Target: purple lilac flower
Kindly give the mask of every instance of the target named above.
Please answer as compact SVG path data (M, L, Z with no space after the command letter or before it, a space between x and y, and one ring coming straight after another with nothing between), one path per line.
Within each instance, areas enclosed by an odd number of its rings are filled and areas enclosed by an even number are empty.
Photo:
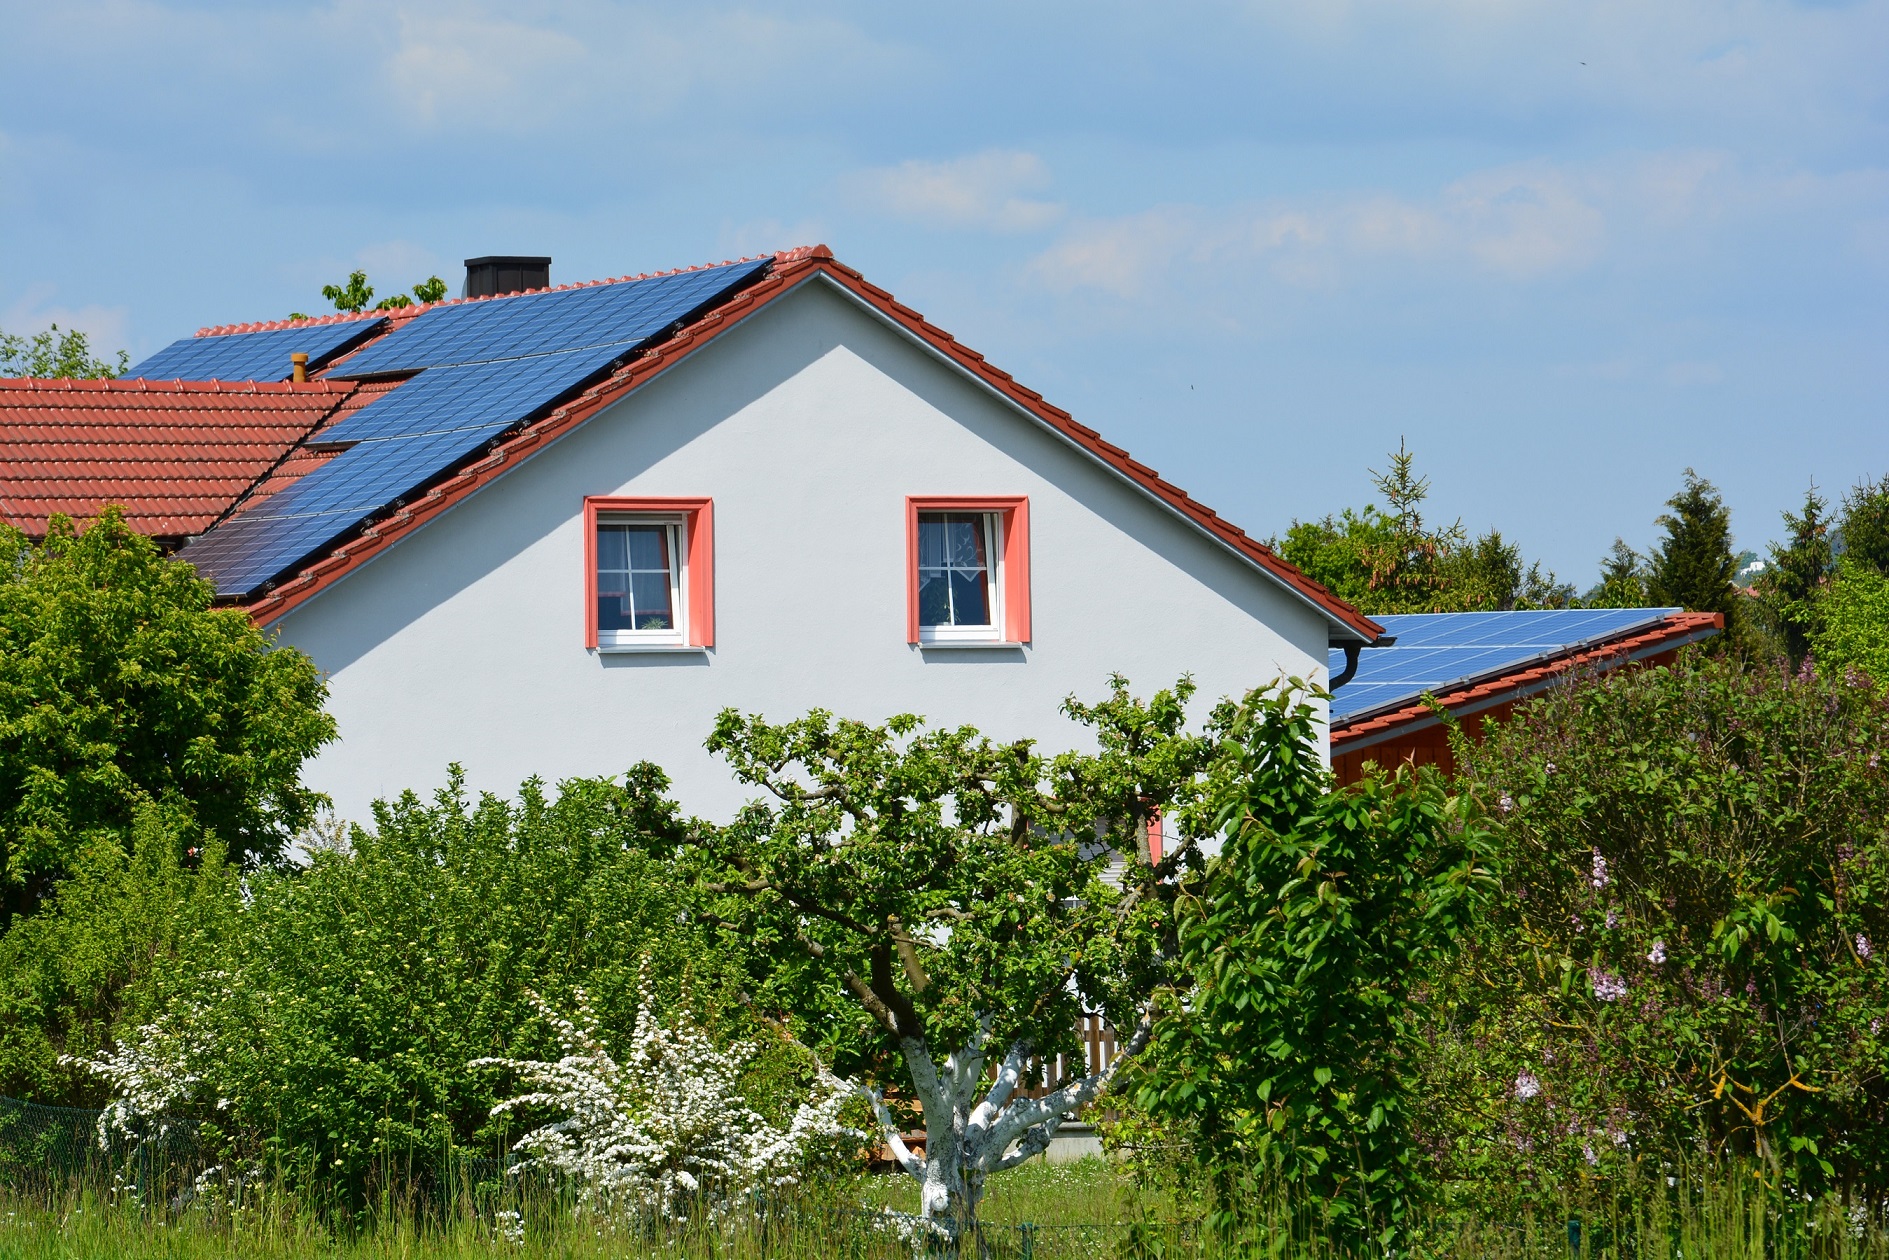
M1589 1165L1597 1165L1599 1161L1598 1157L1591 1144L1586 1144L1583 1149L1583 1154L1586 1161Z
M1605 914L1604 919L1605 926L1609 931L1617 928L1619 924L1619 916L1617 907L1609 906Z
M1602 971L1597 967L1590 970L1589 977L1596 998L1602 1001L1611 1003L1619 1000L1627 995L1629 988L1625 980L1617 975Z
M1500 812L1505 814L1511 812L1514 807L1514 801L1510 794L1503 792L1498 799L1498 805Z
M1610 881L1607 862L1597 847L1592 850L1591 879L1592 888L1599 889L1606 887Z
M1860 958L1866 960L1873 955L1873 947L1871 941L1865 934L1857 933L1854 939L1855 950Z
M1881 1032L1882 1022L1880 1018L1874 1018L1870 1023L1869 1027L1871 1035L1877 1035Z
M1521 1100L1531 1099L1539 1095L1541 1091L1541 1084L1538 1078L1531 1073L1524 1071L1517 1076L1514 1087L1515 1096Z
M1662 941L1655 940L1647 956L1647 960L1651 963L1657 965L1664 964L1667 959L1667 953Z

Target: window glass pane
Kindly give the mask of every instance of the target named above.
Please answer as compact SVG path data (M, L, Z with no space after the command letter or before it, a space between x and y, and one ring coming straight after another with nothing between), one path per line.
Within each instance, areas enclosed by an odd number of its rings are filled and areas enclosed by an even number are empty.
M984 552L984 522L980 516L955 516L947 518L949 562L953 567L981 570L986 567Z
M667 535L669 531L667 526L634 526L627 529L630 560L630 567L636 571L653 570L667 573L669 566Z
M928 573L921 569L919 589L920 626L951 625L951 616L949 580L945 573L935 570Z
M665 630L673 628L669 578L666 573L635 572L631 576L635 623L634 628L640 630Z
M623 570L628 568L627 529L624 525L599 525L597 541L597 565L600 573L606 570Z
M953 609L952 625L989 625L990 621L985 572L960 570L951 572L951 589Z
M627 574L618 573L613 575L599 575L597 598L597 624L600 633L632 629L631 610L628 587Z
M934 569L944 566L946 559L946 543L947 527L944 518L939 516L921 515L919 519L919 564L921 569Z

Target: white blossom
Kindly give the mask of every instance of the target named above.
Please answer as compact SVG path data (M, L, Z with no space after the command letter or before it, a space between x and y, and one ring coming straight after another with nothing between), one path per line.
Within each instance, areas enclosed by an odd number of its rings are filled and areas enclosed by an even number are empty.
M95 1059L69 1055L60 1057L61 1065L79 1067L106 1080L112 1093L96 1124L100 1149L109 1149L115 1138L136 1144L161 1140L177 1122L166 1114L192 1098L203 1083L202 1065L210 1060L212 1047L189 1023L179 1024L161 1021L142 1025L121 1037L117 1046ZM219 1100L219 1106L227 1106L227 1100Z
M838 1117L851 1090L822 1069L818 1094L798 1108L786 1127L772 1126L741 1097L738 1077L755 1047L743 1042L720 1051L701 1030L683 1020L667 1026L658 1019L646 979L626 1058L620 1064L604 1046L586 996L579 990L577 1018L568 1020L534 997L540 1011L551 1023L565 1053L557 1062L479 1059L472 1066L500 1066L519 1072L532 1091L497 1104L493 1116L526 1107L546 1107L563 1117L522 1137L512 1149L531 1156L517 1168L543 1166L573 1177L583 1184L594 1208L635 1207L671 1216L699 1195L712 1206L754 1188L793 1184L817 1144L850 1134Z
M1854 938L1855 951L1860 959L1867 960L1872 956L1873 950L1872 942L1866 935L1859 933Z
M1524 1071L1517 1076L1514 1086L1515 1096L1521 1100L1529 1100L1541 1094L1541 1084L1539 1080L1534 1074Z
M1664 964L1667 960L1666 950L1662 941L1656 940L1647 954L1647 961L1656 965Z

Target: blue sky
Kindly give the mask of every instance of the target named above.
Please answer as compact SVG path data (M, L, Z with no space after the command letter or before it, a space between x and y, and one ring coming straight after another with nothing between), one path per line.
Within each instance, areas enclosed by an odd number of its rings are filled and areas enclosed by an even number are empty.
M0 58L0 328L24 332L56 319L139 356L202 325L320 309L319 287L362 265L384 294L437 272L457 289L465 256L550 253L555 281L624 274L825 240L840 257L1238 523L1261 535L1369 496L1368 470L1406 438L1433 481L1433 515L1502 531L1583 586L1617 533L1639 547L1689 464L1727 493L1741 543L1760 547L1813 478L1831 492L1889 466L1889 0L1828 4L1619 0L1294 0L1278 3L852 5L340 2L324 4L2 0Z

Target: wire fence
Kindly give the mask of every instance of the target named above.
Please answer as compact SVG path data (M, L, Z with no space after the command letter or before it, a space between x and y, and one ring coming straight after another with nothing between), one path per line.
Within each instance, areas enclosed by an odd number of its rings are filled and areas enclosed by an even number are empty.
M101 1128L102 1111L47 1105L0 1096L0 1187L31 1192L58 1191L82 1185L132 1192L143 1205L178 1211L192 1204L194 1179L215 1163L215 1152L199 1139L194 1121L161 1117L142 1125L142 1139ZM1050 1224L981 1222L964 1234L935 1233L914 1218L895 1213L807 1205L760 1196L743 1215L765 1233L813 1234L860 1257L907 1256L918 1254L983 1257L987 1260L1058 1260L1062 1257L1117 1256L1142 1227L1128 1224ZM497 1219L525 1203L573 1202L574 1187L557 1182L541 1172L517 1176L518 1157L475 1156L454 1151L436 1167L418 1171L449 1199L457 1199L482 1220ZM666 1222L654 1218L643 1222L652 1239L664 1233ZM1194 1226L1179 1227L1192 1238Z
M138 1189L198 1173L210 1162L193 1122L165 1117L154 1118L139 1136L130 1135L102 1126L100 1110L53 1106L0 1096L0 1185L21 1188L43 1188L91 1180L129 1184Z

